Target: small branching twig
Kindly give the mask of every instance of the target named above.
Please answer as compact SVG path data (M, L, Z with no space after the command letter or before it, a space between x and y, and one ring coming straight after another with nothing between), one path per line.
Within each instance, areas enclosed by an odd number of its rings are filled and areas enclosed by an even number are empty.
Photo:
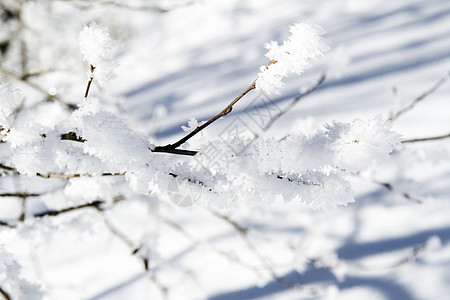
M50 178L63 179L67 180L73 178L84 177L88 177L107 176L121 176L125 175L125 172L117 172L115 173L104 173L97 175L87 173L83 174L79 173L71 174L66 174L48 173L46 174L36 173L36 176L44 178Z
M8 223L4 221L1 221L0 219L0 226L2 226L7 227L11 229L16 228L16 226Z
M50 178L63 179L67 180L71 178L86 177L109 176L121 176L125 175L126 172L116 172L114 173L91 174L88 173L82 174L81 173L67 174L50 173L44 174L40 173L36 173L36 176L44 178ZM0 169L2 169L6 171L12 172L20 176L20 172L16 169L12 167L0 164ZM16 193L18 194L11 194L12 196L10 197L22 197L24 196L29 197L39 196L40 195L36 194ZM10 196L5 194L7 196L3 196L5 197Z
M59 210L50 210L39 213L33 214L33 217L38 218L44 217L47 216L55 216L66 213L86 208L95 208L95 209L100 211L101 209L101 205L105 203L104 201L99 200L83 204L76 206L66 208Z
M18 192L14 193L0 193L0 197L15 197L24 198L33 197L37 197L41 196L41 194L35 193L30 193L22 192L24 193Z
M195 156L198 152L199 151L191 150L179 149L175 149L165 148L165 146L163 147L156 147L150 151L157 153L166 153L180 155L191 156Z
M236 222L232 220L227 216L220 213L208 207L208 211L213 215L224 221L233 227L237 231L248 248L258 260L261 264L269 273L273 280L274 280L286 288L297 290L303 292L308 292L314 295L318 294L317 289L313 288L307 288L304 286L290 281L281 276L277 275L274 269L269 261L260 253L258 249L248 236L248 229L244 227Z
M278 112L278 114L271 118L268 123L264 129L264 131L265 131L269 130L272 125L282 116L288 112L301 100L308 95L315 91L326 79L326 73L324 72L315 83L306 90L296 97L290 102L288 106Z
M391 121L395 121L397 118L410 110L416 105L420 102L427 98L428 96L432 94L447 82L450 76L450 73L448 73L430 88L421 95L415 99L406 107L392 114L389 119Z
M154 272L150 270L149 261L148 257L140 254L141 246L136 247L134 243L124 234L120 231L103 215L104 224L112 234L118 238L131 249L131 255L138 257L142 261L145 271L150 274L150 279L155 285L159 290L163 298L164 299L168 299L168 288L163 285L159 280Z
M14 168L1 164L0 165L0 169L7 171L12 172L16 174L20 174L18 170Z
M412 261L418 257L419 255L425 251L428 245L427 241L425 241L425 242L412 248L409 254L402 258L401 258L395 262L391 263L381 266L369 266L365 264L358 264L357 267L363 270L383 270L396 268L406 264Z
M20 76L0 66L0 72L9 77L17 81L23 82L24 83L39 92L45 95L47 99L54 100L64 105L68 109L72 111L73 110L78 109L76 105L64 102L59 96L50 93L40 86L30 81L26 78L22 78L22 76Z
M423 200L413 197L412 195L406 192L399 192L395 189L393 185L389 183L373 181L373 182L378 184L384 187L390 191L391 192L397 193L404 197L406 199L417 204L423 204L424 202Z
M201 240L199 240L194 237L181 226L173 221L165 218L163 220L165 224L171 228L176 231L190 241L193 245L198 246L206 246L219 255L224 257L233 262L237 262L241 266L246 268L252 271L256 272L260 271L257 268L249 264L239 260L233 255L225 251L208 244Z
M90 74L86 89L84 95L84 99L87 99L89 92L94 76L95 67L92 65L90 65Z
M10 300L12 299L8 292L6 292L1 286L0 288L0 294L5 298L3 299Z
M86 141L87 140L83 138L78 136L77 135L75 132L67 132L69 133L64 133L60 135L60 139L63 140L67 140L79 142L83 142L82 143Z
M403 140L402 143L410 143L421 142L430 141L439 140L443 139L450 138L450 132L449 134L445 134L443 135L430 137L420 138L411 139Z
M169 144L165 146L159 146L154 148L153 152L162 152L175 153L172 151L182 145L201 131L214 122L218 119L227 115L232 111L234 105L248 93L256 87L256 79L250 86L232 101L219 113L210 119L200 126L196 127L195 129L185 136L173 144ZM191 151L194 152L196 151Z

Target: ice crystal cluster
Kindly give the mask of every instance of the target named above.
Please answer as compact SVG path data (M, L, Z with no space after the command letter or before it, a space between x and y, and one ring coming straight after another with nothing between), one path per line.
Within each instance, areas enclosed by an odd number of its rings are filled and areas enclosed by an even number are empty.
M112 59L112 55L114 43L110 37L108 28L97 25L95 22L92 22L81 31L78 38L80 49L84 60L95 69L88 76L93 77L102 85L116 77L115 71L117 64Z
M256 87L267 94L277 94L283 85L282 79L290 75L295 74L300 75L307 69L311 67L316 60L323 56L325 52L329 49L322 36L325 32L323 28L314 24L304 22L295 24L290 27L290 37L280 45L276 41L272 41L264 46L268 51L265 56L270 60L267 66L261 66L256 83Z

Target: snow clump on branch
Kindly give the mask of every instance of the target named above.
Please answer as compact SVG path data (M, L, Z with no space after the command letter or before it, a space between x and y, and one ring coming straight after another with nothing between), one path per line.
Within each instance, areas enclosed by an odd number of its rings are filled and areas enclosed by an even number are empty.
M279 94L278 89L283 86L282 79L292 74L300 75L307 69L311 67L313 62L320 58L329 48L322 36L326 31L318 25L303 22L294 24L290 28L290 36L287 41L284 41L282 45L278 45L278 42L273 41L265 44L265 48L269 50L265 55L270 60L268 66L261 66L256 83L256 88L267 94Z
M106 82L116 78L115 70L118 64L112 60L112 55L114 43L110 37L108 28L99 26L94 22L91 22L88 26L84 26L84 28L80 33L78 39L80 50L84 60L90 64L93 70L89 74L90 78L95 78L103 86Z

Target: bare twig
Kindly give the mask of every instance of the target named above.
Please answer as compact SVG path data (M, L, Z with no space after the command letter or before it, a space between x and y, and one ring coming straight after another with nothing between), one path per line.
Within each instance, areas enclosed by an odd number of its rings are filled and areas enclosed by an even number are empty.
M82 143L86 141L84 138L77 136L78 135L74 132L69 132L67 133L61 134L60 137L61 140L69 140L78 142L82 142Z
M33 217L40 218L46 216L55 216L69 212L81 209L88 208L94 208L99 211L101 211L101 205L105 203L106 202L98 200L88 203L82 204L77 206L69 207L64 209L58 210L50 210L39 213L33 214Z
M16 174L20 174L18 170L14 168L1 164L0 165L0 169L7 171L12 172Z
M2 288L0 286L0 294L5 298L3 299L10 300L12 299L8 292L7 292Z
M84 95L84 99L87 99L89 92L94 76L95 67L92 65L90 65L90 74L86 89Z
M214 122L218 119L225 116L231 112L234 105L248 93L256 87L256 79L248 88L239 95L232 101L219 113L200 126L196 127L195 129L185 136L173 144L169 144L165 146L159 146L154 148L153 152L164 152L173 153L173 150L177 148L182 145L201 131Z
M71 178L84 177L108 176L121 176L125 175L126 172L117 172L113 173L91 174L87 173L83 174L79 173L68 174L48 173L46 174L36 173L36 176L44 178L50 178L65 179L67 180ZM12 167L0 164L0 169L2 169L19 175L20 173L18 170ZM23 197L23 195L28 195L27 197L39 196L38 194L34 195L35 194L29 194L20 193L16 194L10 194L14 197Z
M418 257L419 255L425 251L428 245L426 240L425 242L412 248L410 253L409 254L393 263L387 264L380 266L370 266L366 264L358 264L357 267L364 270L382 270L396 268L408 263L412 261Z
M308 292L315 296L319 292L313 287L308 288L304 286L290 281L281 276L277 275L270 262L260 253L258 249L250 239L248 235L248 229L242 226L225 215L221 214L215 210L208 208L208 211L212 213L215 216L224 221L233 227L239 234L249 249L259 261L264 268L268 271L272 278L274 280L284 287L304 292Z
M393 185L389 183L373 181L373 182L378 184L384 187L390 191L396 193L400 194L402 196L406 199L412 202L419 204L423 204L424 202L423 200L413 197L412 195L406 192L398 192L394 187Z
M413 108L416 105L420 102L427 98L428 96L432 94L447 82L449 78L450 74L450 73L448 73L430 88L421 95L415 99L406 107L398 111L390 116L389 120L394 122L397 118Z
M84 174L79 173L71 174L62 174L52 173L44 174L36 173L36 177L37 176L44 178L52 178L63 179L67 180L72 178L85 177L107 176L121 176L125 175L126 172L117 172L115 173L103 173L98 175L86 173Z
M0 197L15 197L24 198L33 197L37 197L41 196L41 194L35 193L22 193L18 192L16 193L0 193Z
M198 152L199 151L180 149L173 149L162 147L154 147L156 148L150 150L153 152L158 153L166 153L180 155L191 156L195 156Z
M59 96L50 93L40 86L30 81L26 78L22 78L22 77L8 70L1 66L0 67L0 72L9 77L17 81L20 81L41 93L45 95L47 99L51 99L57 101L65 106L70 110L74 110L78 108L76 105L64 102Z
M156 276L155 272L151 271L149 265L149 258L144 256L140 254L141 247L136 247L134 243L123 233L120 231L103 215L103 220L105 225L112 234L118 238L124 243L131 249L131 254L138 257L142 261L145 271L150 273L150 279L155 285L159 290L161 294L164 299L168 299L168 288L163 285Z
M1 221L0 219L0 226L2 226L7 227L12 229L17 227L16 226L8 223L4 221Z
M133 5L125 3L122 3L111 0L96 1L88 0L58 0L61 1L68 2L73 5L77 5L79 7L83 9L87 9L92 7L95 5L101 5L112 6L131 10L142 11L152 11L161 13L165 13L170 11L178 7L189 6L199 1L187 1L183 3L174 4L169 8L165 8L154 5Z
M317 81L305 91L291 101L288 106L281 110L278 114L271 118L267 124L264 129L264 131L266 131L282 116L288 112L302 99L316 90L326 79L326 74L325 72L321 74L321 75Z
M443 139L450 138L450 133L448 134L437 136L421 138L417 138L413 139L403 140L402 143L412 143L419 142L430 141Z

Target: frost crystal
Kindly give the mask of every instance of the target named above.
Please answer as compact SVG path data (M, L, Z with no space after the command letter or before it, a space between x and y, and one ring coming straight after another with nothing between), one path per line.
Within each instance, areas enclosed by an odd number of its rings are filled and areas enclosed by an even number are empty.
M110 38L108 28L99 26L94 22L92 22L81 31L78 38L80 49L84 60L88 62L91 66L95 68L93 72L89 74L91 77L95 77L98 82L102 85L106 82L116 78L115 69L117 65L112 59L113 42Z
M283 86L282 79L292 74L300 75L307 69L311 67L311 64L323 55L329 48L322 37L325 32L323 28L317 25L303 22L294 24L290 28L291 35L288 40L283 42L283 45L278 45L278 42L273 41L265 45L265 48L269 50L266 54L270 61L268 66L261 66L256 83L256 88L268 94L278 93L277 89Z

